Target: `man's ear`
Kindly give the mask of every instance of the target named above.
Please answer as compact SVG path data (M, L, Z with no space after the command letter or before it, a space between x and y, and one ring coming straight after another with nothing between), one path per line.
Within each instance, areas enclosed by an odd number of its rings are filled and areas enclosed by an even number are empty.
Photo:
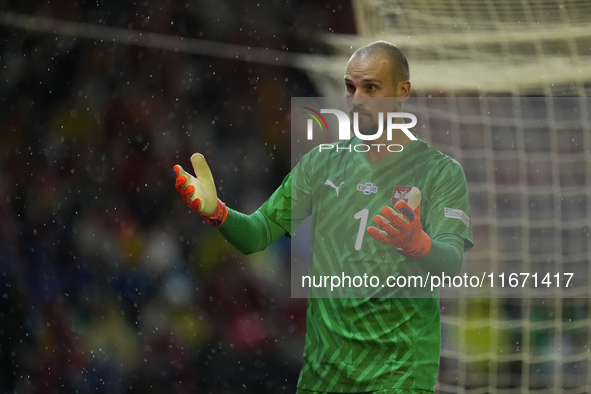
M398 100L398 102L403 103L407 100L410 94L411 89L411 85L410 81L406 80L407 81L401 81L397 84L396 89Z

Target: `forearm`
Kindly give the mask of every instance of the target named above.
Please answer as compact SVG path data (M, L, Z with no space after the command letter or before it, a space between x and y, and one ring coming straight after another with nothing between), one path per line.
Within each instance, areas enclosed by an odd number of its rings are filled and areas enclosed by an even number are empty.
M432 239L431 249L425 256L414 261L418 264L426 271L432 274L437 275L445 272L446 275L456 275L460 272L463 260L464 240L459 236L452 234L444 234Z
M241 252L245 254L251 254L263 250L279 238L285 234L285 231L278 225L258 210L250 215L243 214L237 211L228 208L228 214L226 219L223 224L217 227L221 234L229 243Z

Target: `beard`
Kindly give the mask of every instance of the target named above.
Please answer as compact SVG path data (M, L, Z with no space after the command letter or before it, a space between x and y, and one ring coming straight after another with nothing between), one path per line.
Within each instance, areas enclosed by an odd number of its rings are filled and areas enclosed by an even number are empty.
M354 128L357 124L357 129L360 134L368 136L371 135L375 135L379 130L383 131L385 128L384 116L382 114L382 123L380 126L380 118L378 114L371 114L368 112L364 112L362 111L358 113L358 122L355 122L353 113L350 113L350 117L352 121L351 127Z

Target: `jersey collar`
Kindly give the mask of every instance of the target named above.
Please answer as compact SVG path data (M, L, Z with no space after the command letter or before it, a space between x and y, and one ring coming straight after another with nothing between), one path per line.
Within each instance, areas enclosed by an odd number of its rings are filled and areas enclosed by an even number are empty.
M402 152L394 152L388 156L374 163L371 161L366 153L362 152L357 153L356 158L360 163L362 165L372 172L376 172L388 166L396 165L397 162L410 158L424 142L417 137L417 140L411 141L404 145ZM352 142L353 145L365 143L357 137L353 137Z

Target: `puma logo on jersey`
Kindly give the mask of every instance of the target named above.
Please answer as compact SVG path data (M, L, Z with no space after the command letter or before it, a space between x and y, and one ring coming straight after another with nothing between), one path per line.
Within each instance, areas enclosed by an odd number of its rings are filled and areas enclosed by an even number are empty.
M339 189L344 182L341 182L339 186L337 187L331 180L327 179L325 183L325 185L328 185L336 190L336 194L338 197L339 193Z

